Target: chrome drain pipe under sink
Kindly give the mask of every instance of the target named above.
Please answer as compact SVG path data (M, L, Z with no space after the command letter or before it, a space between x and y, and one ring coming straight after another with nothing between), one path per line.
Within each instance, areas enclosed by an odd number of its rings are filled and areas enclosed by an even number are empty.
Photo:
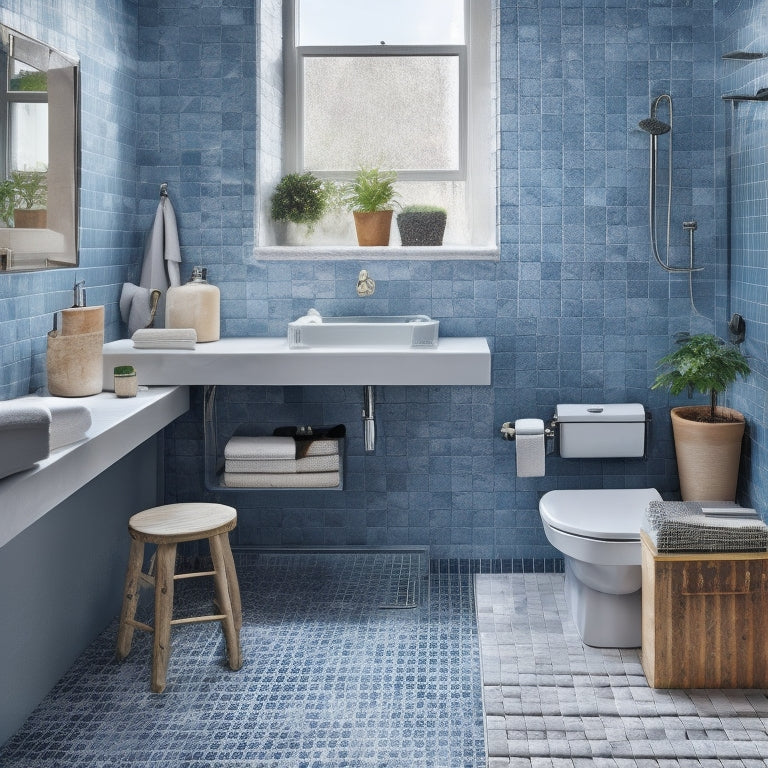
M370 385L366 385L364 391L362 416L364 427L364 448L366 453L373 453L375 450L375 427L374 404L374 386Z

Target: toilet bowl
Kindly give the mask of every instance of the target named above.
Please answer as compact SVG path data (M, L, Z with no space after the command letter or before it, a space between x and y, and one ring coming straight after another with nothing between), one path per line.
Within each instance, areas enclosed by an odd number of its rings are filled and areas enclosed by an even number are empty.
M556 490L545 493L538 504L547 540L564 555L566 601L583 642L594 647L628 648L641 646L641 574L640 525L649 502L662 499L656 489L597 489L593 490Z

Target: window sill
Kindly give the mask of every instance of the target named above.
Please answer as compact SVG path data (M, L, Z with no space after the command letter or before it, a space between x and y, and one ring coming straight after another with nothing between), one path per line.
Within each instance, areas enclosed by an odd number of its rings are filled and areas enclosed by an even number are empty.
M499 246L454 246L450 245L440 246L374 246L370 247L352 246L319 246L256 246L253 250L253 261L294 261L298 260L325 261L358 261L362 259L383 260L458 260L499 261Z

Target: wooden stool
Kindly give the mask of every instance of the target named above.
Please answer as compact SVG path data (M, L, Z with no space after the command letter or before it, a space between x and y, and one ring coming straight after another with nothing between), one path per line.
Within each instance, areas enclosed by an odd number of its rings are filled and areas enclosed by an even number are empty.
M226 643L228 666L237 671L242 665L239 634L242 623L242 613L239 589L228 533L236 527L237 513L233 507L210 503L178 503L152 508L138 513L129 519L129 532L132 540L127 570L116 652L118 660L123 660L130 651L134 629L154 632L154 639L151 690L159 694L165 689L167 668L170 651L171 625L220 620ZM172 618L173 608L174 580L213 575L218 614L176 619ZM203 539L209 540L213 571L175 574L176 547L178 543ZM155 585L154 627L135 620L140 580ZM145 543L157 544L155 578L142 572Z

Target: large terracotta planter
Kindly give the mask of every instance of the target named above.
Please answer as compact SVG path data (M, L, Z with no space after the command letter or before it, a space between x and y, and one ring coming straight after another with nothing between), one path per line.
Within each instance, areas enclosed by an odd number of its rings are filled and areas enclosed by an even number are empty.
M685 406L671 409L671 416L682 499L686 501L735 501L742 441L746 422L741 412L720 406L716 413L732 417L734 421L718 423L696 421L710 410L708 406Z
M390 233L393 210L384 210L386 211L365 212L353 211L354 218L359 246L389 246Z
M14 209L14 226L17 228L47 228L47 209Z

